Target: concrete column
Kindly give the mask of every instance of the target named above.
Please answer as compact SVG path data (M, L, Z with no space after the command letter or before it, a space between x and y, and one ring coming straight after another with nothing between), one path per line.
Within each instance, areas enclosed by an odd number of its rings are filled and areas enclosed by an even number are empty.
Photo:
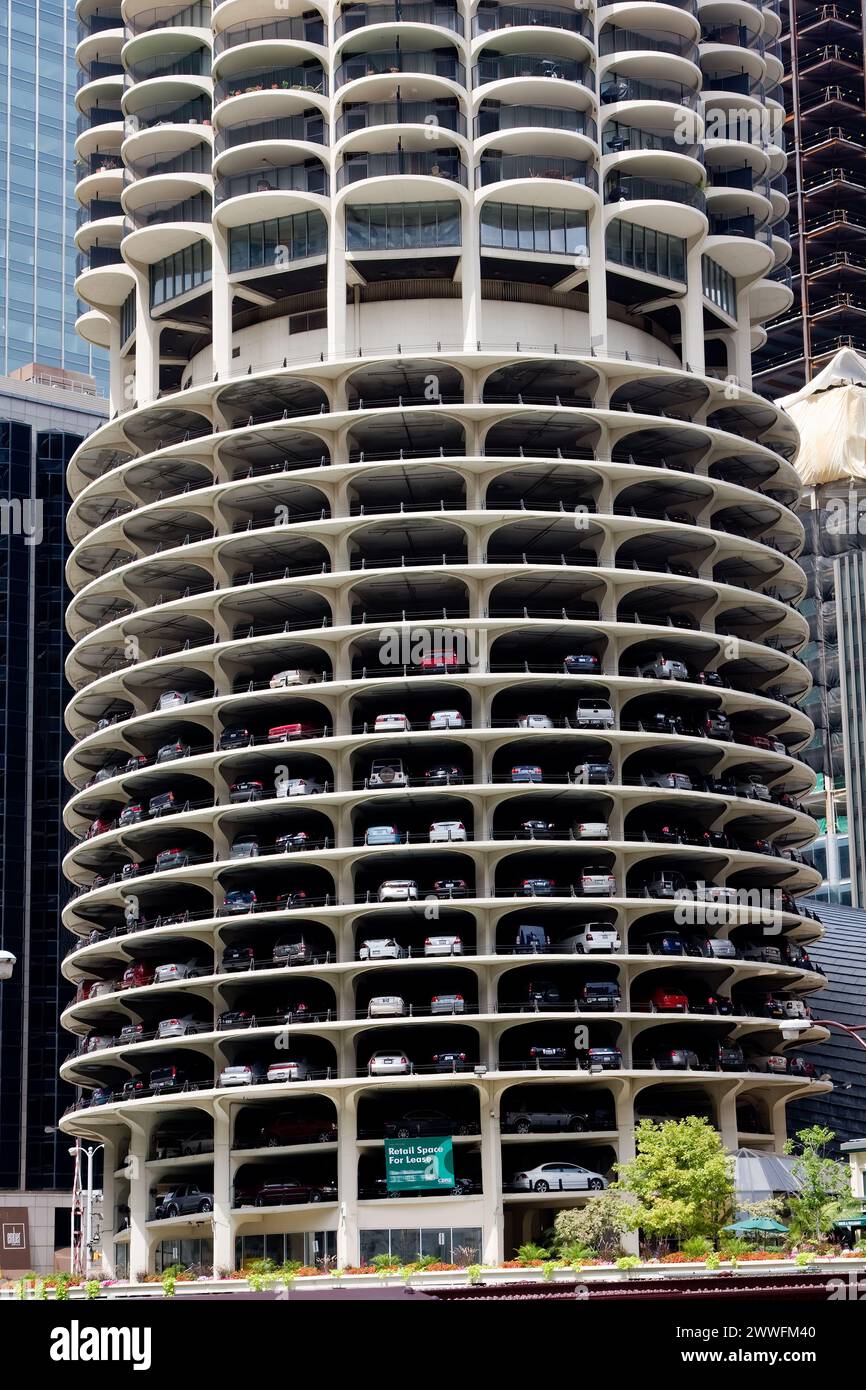
M461 205L462 243L463 247L461 261L462 299L462 320L464 345L467 350L474 350L477 342L483 337L483 323L479 239L478 230L480 209L472 207L471 199Z
M150 284L147 270L136 269L136 285L135 398L139 407L152 401L159 395L159 347L161 330L159 324L152 319L150 313Z
M598 207L589 216L588 234L589 252L588 281L590 348L598 354L603 356L607 350L607 309L606 286L605 237L603 207Z
M124 374L124 363L121 353L121 329L119 316L113 314L110 319L109 340L109 395L110 411L112 415L126 410L131 401L127 401Z
M343 356L346 351L346 321L347 317L346 300L347 281L345 237L344 230L345 209L342 204L334 204L332 208L329 236L328 281L327 287L328 339L328 352L330 356Z
M696 374L703 374L705 369L704 333L703 316L702 289L701 247L699 242L689 250L687 257L687 293L681 305L682 327L682 356L684 365Z
M233 289L229 282L228 232L221 230L214 222L213 227L211 295L212 293L212 355L213 375L222 382L232 374L232 338Z
M615 1092L616 1121L618 1133L618 1162L627 1163L634 1159L636 1153L634 1111L634 1090L631 1082L623 1082ZM622 1238L622 1244L628 1254L639 1254L639 1238L637 1232L626 1232Z
M137 1122L131 1125L131 1139L127 1165L130 1172L129 1217L129 1275L133 1281L140 1272L152 1272L150 1258L150 1241L146 1226L149 1215L149 1180L146 1168L150 1135L153 1121L146 1118L143 1123Z
M231 1146L231 1113L229 1103L218 1099L214 1104L214 1143L213 1190L214 1198L213 1221L213 1260L214 1270L234 1270L234 1254L232 1228L232 1181L230 1156Z
M494 1265L503 1261L503 1223L501 1143L499 1121L500 1093L491 1086L481 1084L478 1088L480 1117L483 1207L482 1263Z
M356 1093L348 1092L341 1097L338 1106L338 1175L339 1217L337 1231L337 1268L358 1264L360 1258L357 1172L358 1166Z
M737 324L733 337L733 355L732 370L742 388L750 390L752 383L751 347L751 328L749 302L749 290L747 286L737 292Z

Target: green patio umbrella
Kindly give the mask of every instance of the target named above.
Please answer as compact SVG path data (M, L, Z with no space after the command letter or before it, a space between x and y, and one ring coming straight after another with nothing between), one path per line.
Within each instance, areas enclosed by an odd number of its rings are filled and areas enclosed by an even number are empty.
M739 1234L757 1233L766 1234L788 1234L788 1229L784 1224L769 1218L747 1218L723 1227L724 1231Z

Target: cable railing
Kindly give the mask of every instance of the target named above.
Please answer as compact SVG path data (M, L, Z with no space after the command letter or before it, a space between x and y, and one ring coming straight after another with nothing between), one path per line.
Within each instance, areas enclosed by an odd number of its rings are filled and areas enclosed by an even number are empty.
M574 82L595 91L595 74L588 64L573 59L535 55L508 54L482 56L472 70L473 87L477 87L492 82L513 78L534 77Z
M219 103L233 97L266 92L293 91L304 91L323 96L328 95L328 80L320 64L313 62L305 65L299 65L252 74L241 74L214 82L214 102Z
M176 76L194 76L211 78L211 59L210 50L203 47L192 52L162 53L128 64L126 71L126 83L127 89L136 82L157 78Z
M468 187L468 172L455 150L439 149L428 151L401 151L393 153L352 153L344 156L344 163L337 173L337 189L341 188L367 178L402 176L423 176L436 178L457 183L464 187Z
M215 57L236 45L277 40L293 40L323 46L327 41L325 25L320 15L312 14L307 16L287 18L261 24L254 24L243 21L224 30L214 36L213 50Z
M602 136L602 153L607 154L619 154L641 150L653 150L669 152L685 156L703 162L703 150L701 145L684 143L675 134L650 130L613 121L605 126Z
M524 179L564 181L598 191L598 174L588 162L566 157L521 155L487 151L482 154L480 164L476 171L476 187L483 187L495 182Z
M498 4L495 8L479 10L473 18L472 25L473 36L499 31L507 28L524 27L541 27L558 29L578 34L589 41L593 41L593 23L588 13L559 6L532 6L505 4Z
M127 27L134 37L155 30L177 27L199 28L209 30L211 26L211 5L208 0L193 0L193 2L179 9L174 5L156 7L140 12L127 21Z
M339 38L371 26L394 23L431 25L463 35L465 31L464 21L454 4L440 3L400 3L396 0L394 4L343 4L335 25L335 37Z
M231 127L216 134L214 144L215 155L246 144L290 140L323 145L328 145L328 128L321 113L317 108L311 113L305 113L264 121L254 121Z
M364 52L345 57L335 71L335 88L364 77L404 73L435 76L465 86L465 66L449 53L421 52L396 49L376 52Z
M184 102L179 102L175 99L149 104L143 109L125 117L125 132L127 136L132 135L141 130L145 130L164 125L190 125L197 124L210 125L211 113L211 101L203 96Z
M126 215L130 230L139 230L156 225L170 223L193 223L210 224L212 217L212 206L210 196L206 194L199 194L179 202L173 199L152 203L138 207Z
M136 179L141 179L175 173L194 173L211 174L212 158L210 145L206 143L198 143L191 148L180 152L170 148L149 152L147 156L134 160L129 160L125 167L128 176L127 183Z

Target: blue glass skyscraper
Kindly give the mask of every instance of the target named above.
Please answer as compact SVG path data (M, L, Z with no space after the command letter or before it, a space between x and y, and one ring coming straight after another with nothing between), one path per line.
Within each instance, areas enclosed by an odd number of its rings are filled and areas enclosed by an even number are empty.
M77 210L75 195L76 171L71 158L77 117L75 108L77 20L70 0L0 0L0 287L0 376L33 361L78 372L93 372L101 383L106 379L105 355L76 335L75 322L81 310L73 290L76 260L75 234Z

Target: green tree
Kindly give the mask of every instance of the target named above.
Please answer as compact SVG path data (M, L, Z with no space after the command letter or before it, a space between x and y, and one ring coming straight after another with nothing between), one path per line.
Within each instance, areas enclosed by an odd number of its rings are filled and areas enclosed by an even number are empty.
M621 1253L621 1235L629 1227L625 1212L626 1202L620 1192L608 1190L595 1197L583 1207L560 1210L555 1217L554 1228L556 1248L561 1254L567 1250L580 1248L593 1251L602 1258L611 1258Z
M661 1122L642 1120L636 1130L636 1158L630 1162L615 1165L619 1178L616 1189L632 1198L630 1204L622 1208L630 1229L641 1229L649 1241L672 1237L680 1242L697 1237L704 1237L715 1242L722 1226L730 1217L734 1192L734 1165L732 1157L726 1153L719 1135L703 1117L691 1116L682 1120Z
M800 1190L789 1199L792 1229L795 1234L811 1239L818 1239L828 1232L846 1196L850 1195L850 1183L848 1167L829 1157L827 1151L835 1136L834 1131L818 1125L797 1131L796 1140L787 1141L785 1152L796 1156L792 1168L792 1175L801 1183Z

